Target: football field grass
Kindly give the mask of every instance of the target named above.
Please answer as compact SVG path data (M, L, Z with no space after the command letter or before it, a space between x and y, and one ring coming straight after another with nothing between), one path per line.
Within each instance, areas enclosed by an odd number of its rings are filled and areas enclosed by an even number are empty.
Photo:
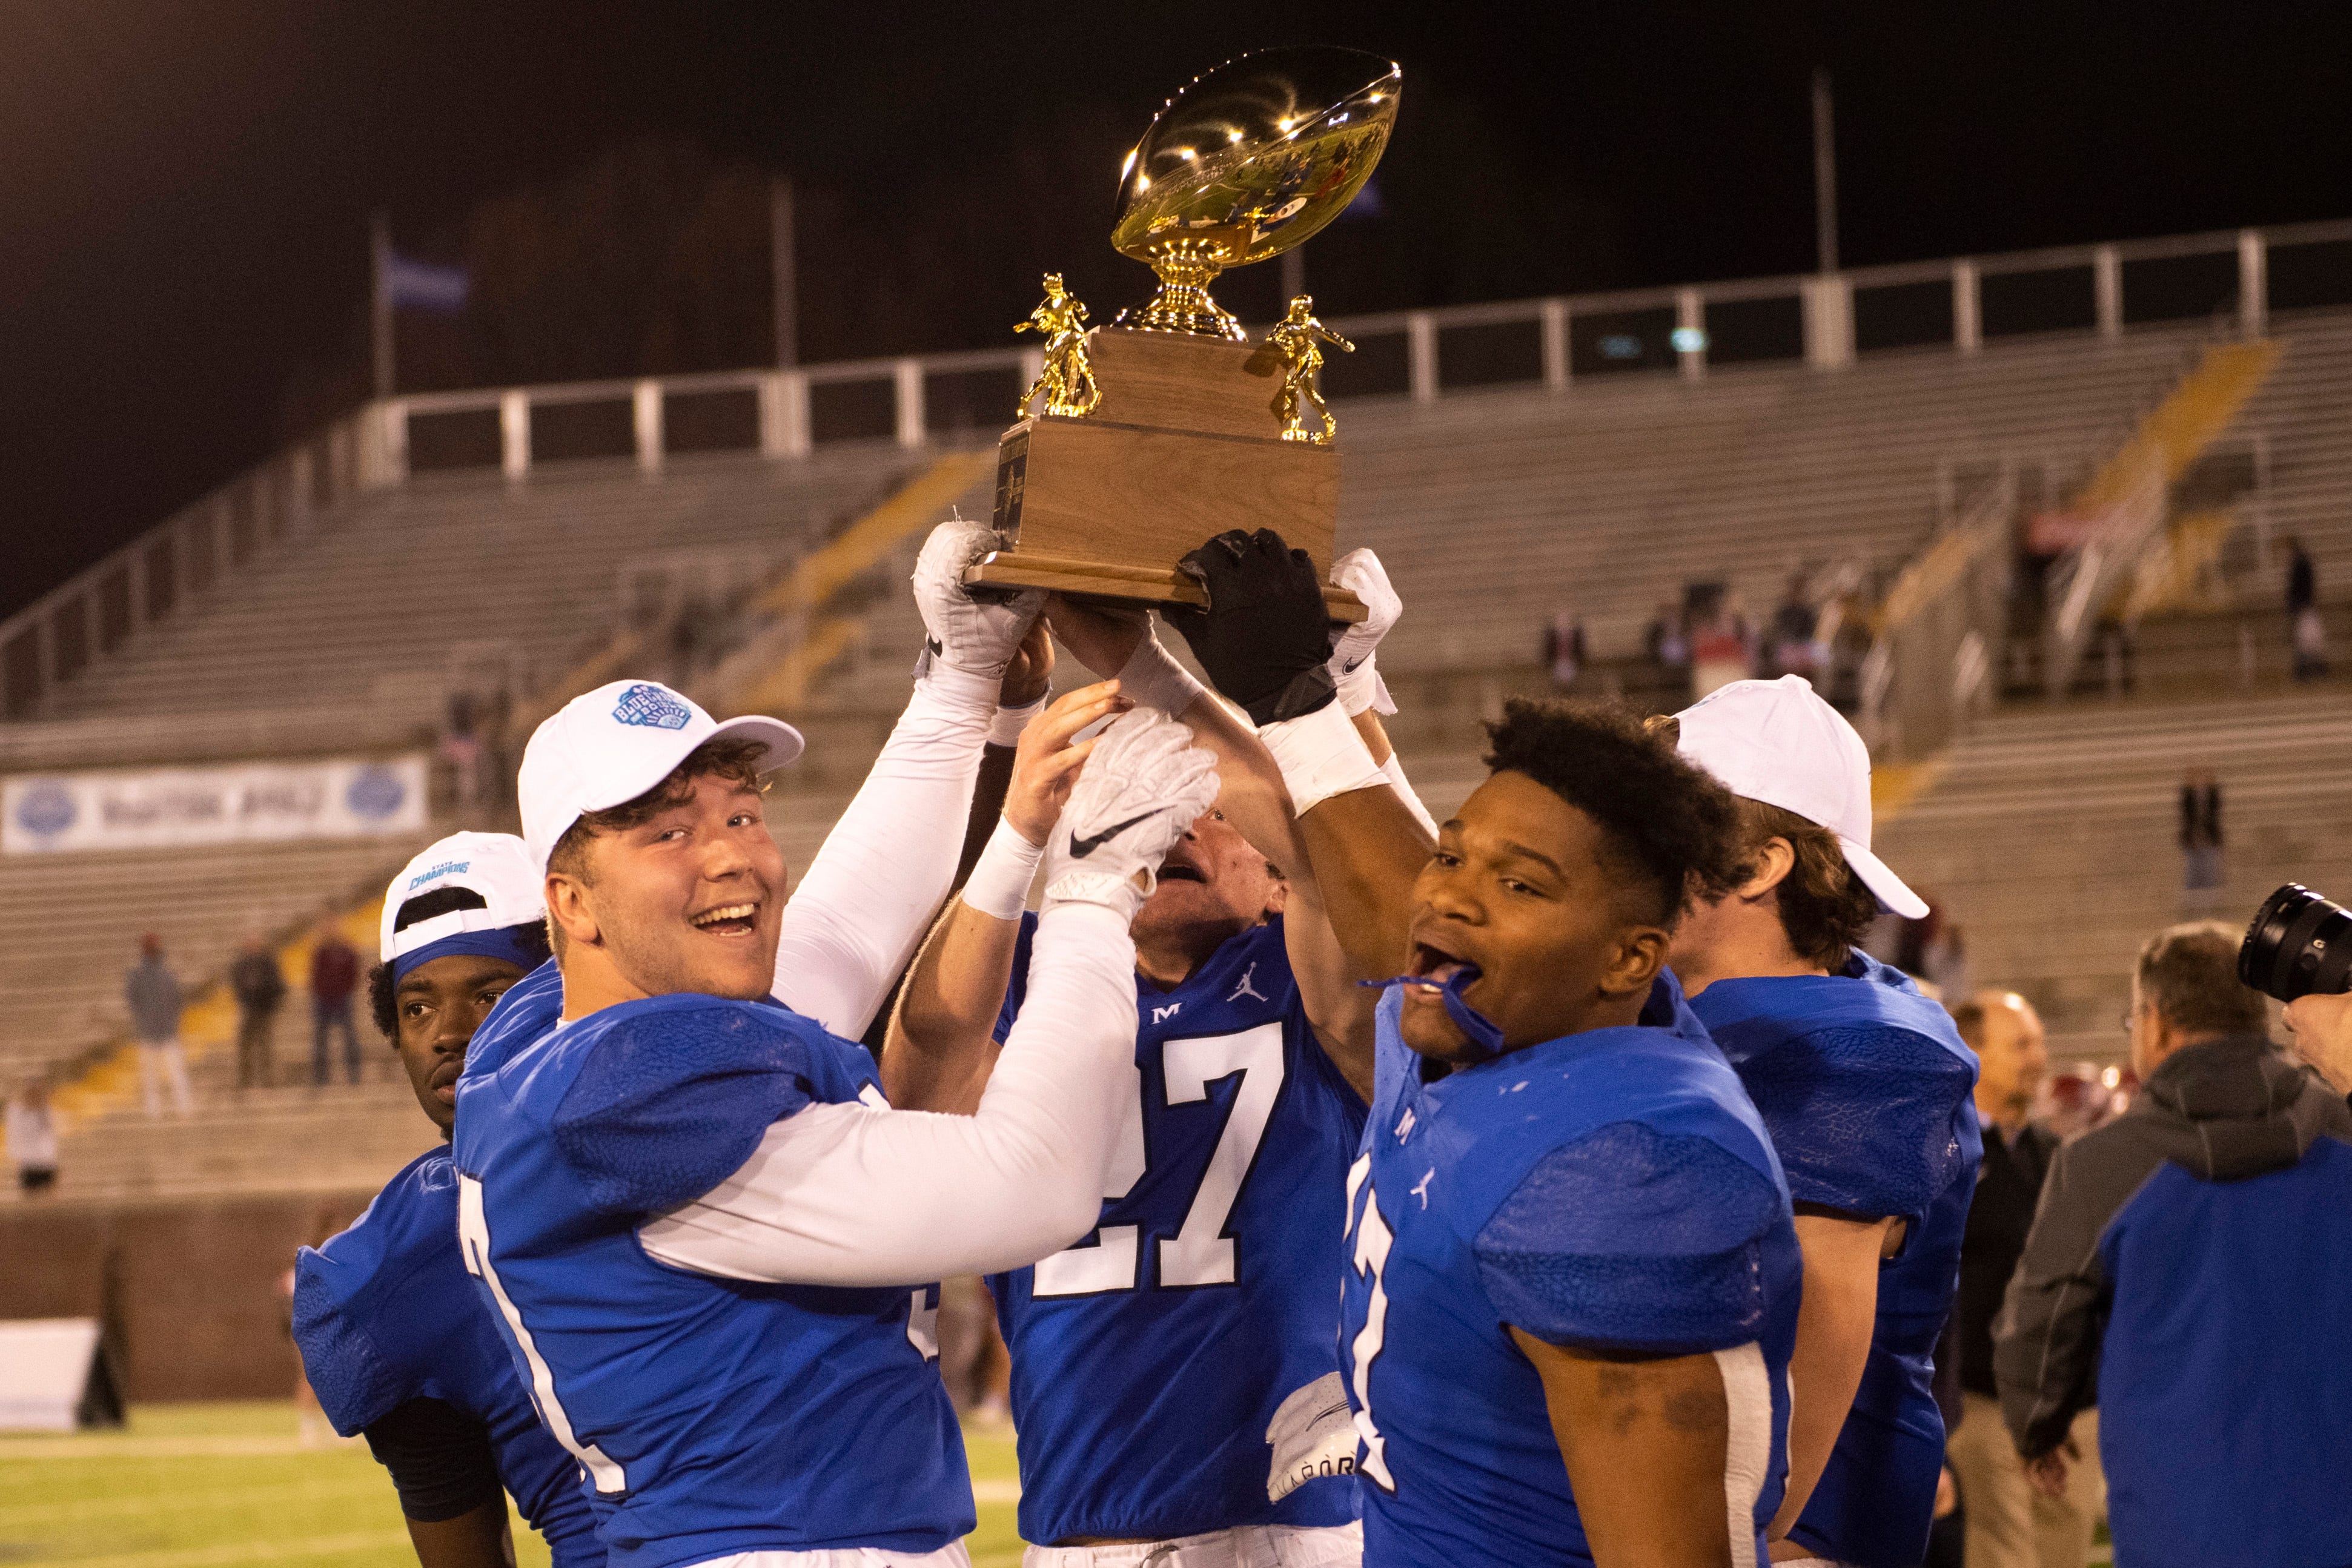
M310 1568L414 1568L415 1562L389 1479L362 1444L304 1448L290 1401L137 1406L121 1432L47 1437L0 1435L0 1564L12 1568L235 1568L244 1564L300 1564ZM968 1541L975 1568L1014 1568L1022 1552L1013 1521L1019 1488L1011 1438L967 1430L980 1527ZM545 1568L549 1556L536 1535L517 1520L515 1533L520 1568Z

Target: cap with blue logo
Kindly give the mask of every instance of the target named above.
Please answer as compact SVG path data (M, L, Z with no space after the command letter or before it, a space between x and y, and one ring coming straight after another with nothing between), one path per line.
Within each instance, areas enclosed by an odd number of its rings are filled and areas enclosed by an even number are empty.
M462 831L439 840L408 862L387 888L381 918L380 954L397 979L418 965L455 952L525 958L507 932L543 921L542 877L520 839L511 834ZM402 911L415 900L453 888L471 894L479 904L446 910L425 918L402 922Z
M657 786L698 747L719 736L738 737L765 747L762 769L784 766L803 751L803 738L793 727L765 716L746 716L720 723L682 694L657 682L623 681L606 685L574 699L538 727L526 747L517 781L525 841L535 867L542 873L555 845L580 816L626 803Z

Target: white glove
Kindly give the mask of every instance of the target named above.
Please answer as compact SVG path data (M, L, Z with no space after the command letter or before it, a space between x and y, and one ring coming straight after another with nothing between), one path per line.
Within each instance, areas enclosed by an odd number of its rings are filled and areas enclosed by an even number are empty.
M1045 602L1044 590L1021 590L1003 599L977 600L961 580L961 572L1001 544L995 534L985 523L953 517L935 527L921 550L912 575L913 592L929 639L918 674L932 662L992 679L1000 678Z
M1374 551L1361 547L1338 559L1329 576L1332 584L1353 591L1368 608L1367 619L1348 628L1337 643L1328 665L1345 712L1352 716L1370 708L1384 715L1397 712L1374 662L1377 646L1402 613L1402 601Z
M1359 1442L1339 1372L1334 1371L1292 1391L1280 1404L1265 1436L1273 1451L1267 1484L1268 1500L1278 1502L1301 1485L1315 1479L1352 1473Z
M1129 922L1155 884L1153 874L1167 852L1215 800L1220 787L1212 754L1195 746L1190 729L1152 709L1139 707L1119 717L1098 737L1047 844L1045 905L1064 902L1095 903L1109 908Z

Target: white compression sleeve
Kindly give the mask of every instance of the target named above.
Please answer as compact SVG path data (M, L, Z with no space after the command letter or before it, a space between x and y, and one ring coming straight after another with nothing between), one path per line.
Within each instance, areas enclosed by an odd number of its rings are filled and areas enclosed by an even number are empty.
M845 1286L903 1285L962 1273L985 1273L1025 1266L1078 1239L1097 1222L1104 1179L1132 1082L1136 1014L1133 943L1119 915L1097 904L1054 904L1041 915L1024 1004L974 1116L878 1109L851 1103L812 1106L772 1125L751 1158L720 1186L640 1230L646 1251L664 1263L711 1275L763 1281Z
M788 1006L846 1039L861 1036L950 891L961 847L980 757L996 706L998 679L934 664L914 692L866 781L809 867L783 911L773 993Z
M1433 840L1437 835L1439 827L1412 786L1402 768L1399 755L1392 748L1390 755L1381 766L1381 771L1388 779L1391 787Z

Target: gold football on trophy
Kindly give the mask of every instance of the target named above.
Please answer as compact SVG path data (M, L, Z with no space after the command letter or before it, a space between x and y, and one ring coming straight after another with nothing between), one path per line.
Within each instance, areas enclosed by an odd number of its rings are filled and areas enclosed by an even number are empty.
M1243 56L1202 75L1169 100L1126 161L1120 187L1121 213L1111 239L1116 250L1153 267L1161 287L1146 307L1120 314L1118 327L1243 340L1244 335L1234 317L1210 298L1206 286L1223 269L1274 257L1311 236L1345 209L1370 175L1386 145L1398 106L1402 74L1397 64L1374 54L1330 46L1271 49Z

